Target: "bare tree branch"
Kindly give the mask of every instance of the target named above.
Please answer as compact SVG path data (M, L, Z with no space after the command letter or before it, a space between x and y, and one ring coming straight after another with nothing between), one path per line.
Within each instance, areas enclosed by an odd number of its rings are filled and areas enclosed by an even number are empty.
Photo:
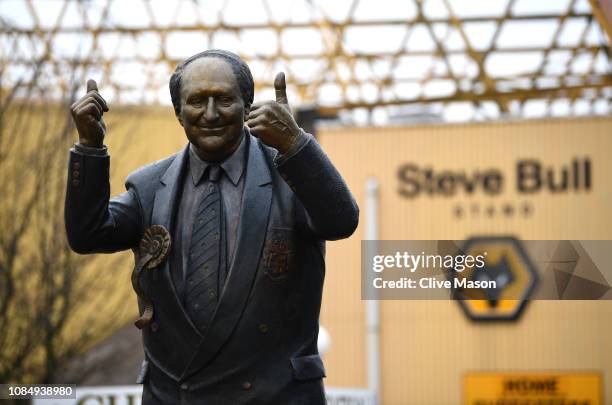
M69 248L64 231L63 210L66 183L67 153L73 141L74 131L69 109L80 83L85 83L87 69L74 65L70 75L68 88L58 104L45 104L40 102L40 94L44 94L44 60L34 62L25 87L20 79L11 87L4 86L2 78L3 67L0 67L0 137L0 216L0 333L0 382L31 382L46 383L55 381L57 371L69 361L123 325L131 311L125 306L125 296L117 293L116 285L124 274L125 283L129 283L129 263L127 255L81 256L74 254ZM133 130L137 122L113 122L113 136L119 138Z

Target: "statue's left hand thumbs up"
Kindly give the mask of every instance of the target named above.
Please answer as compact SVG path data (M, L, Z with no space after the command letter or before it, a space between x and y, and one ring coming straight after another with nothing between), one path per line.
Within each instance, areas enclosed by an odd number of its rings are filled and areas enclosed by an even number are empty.
M285 76L282 71L276 75L274 82L276 97L275 101L267 101L254 103L251 107L247 122L246 122L252 134L260 138L262 142L269 146L276 148L280 153L284 153L290 149L301 134L301 130L293 117L289 108L286 90Z

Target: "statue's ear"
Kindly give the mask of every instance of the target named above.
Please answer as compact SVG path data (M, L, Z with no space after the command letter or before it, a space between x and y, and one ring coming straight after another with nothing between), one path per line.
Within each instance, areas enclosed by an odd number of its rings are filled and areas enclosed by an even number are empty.
M249 105L247 106L245 106L244 113L244 121L246 122L248 119L250 111L251 106Z
M184 127L183 122L183 121L182 117L180 113L176 113L175 111L175 115L180 124L180 125Z

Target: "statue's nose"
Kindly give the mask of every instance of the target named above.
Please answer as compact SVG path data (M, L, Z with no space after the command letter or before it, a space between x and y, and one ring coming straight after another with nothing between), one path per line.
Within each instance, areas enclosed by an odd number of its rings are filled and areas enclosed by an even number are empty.
M219 116L217 109L216 102L214 98L215 97L209 97L208 101L204 115L205 120L208 121L215 121Z

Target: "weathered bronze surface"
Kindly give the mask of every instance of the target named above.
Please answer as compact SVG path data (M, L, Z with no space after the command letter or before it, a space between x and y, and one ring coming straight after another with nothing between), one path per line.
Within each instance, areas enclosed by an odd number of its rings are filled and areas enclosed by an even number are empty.
M134 249L136 265L131 277L142 315L134 323L142 332L146 361L150 361L152 371L143 373L143 404L173 404L180 397L180 403L292 403L325 404L322 379L326 374L316 346L324 272L324 241L349 237L358 226L358 208L343 179L313 137L302 130L293 117L287 100L285 74L278 73L274 83L276 99L254 103L254 86L249 67L235 54L221 50L208 50L192 56L179 65L170 80L170 94L177 119L190 142L182 151L138 170L128 177L125 192L105 202L110 190L108 178L110 159L103 141L107 130L101 117L109 110L93 79L87 82L87 94L72 105L71 110L80 139L70 152L71 166L76 162L87 166L88 174L79 176L80 186L71 185L75 175L69 171L66 205L66 228L71 248L80 253ZM238 197L241 207L225 217L225 226L234 220L236 243L233 258L222 270L229 276L224 280L204 266L200 278L187 280L185 266L209 254L226 253L193 238L193 225L207 217L202 210L180 217L182 202L196 203L188 179L194 181L188 159L199 159L209 165L222 166L243 141L244 147L242 183ZM211 310L210 321L200 329L186 308L187 294L209 279L216 281L218 292L210 290L191 302L188 310ZM185 251L193 242L207 249L196 257ZM238 187L240 183L232 183L230 166L225 173L228 187ZM174 237L174 255L169 254ZM192 239L185 236L191 228Z

